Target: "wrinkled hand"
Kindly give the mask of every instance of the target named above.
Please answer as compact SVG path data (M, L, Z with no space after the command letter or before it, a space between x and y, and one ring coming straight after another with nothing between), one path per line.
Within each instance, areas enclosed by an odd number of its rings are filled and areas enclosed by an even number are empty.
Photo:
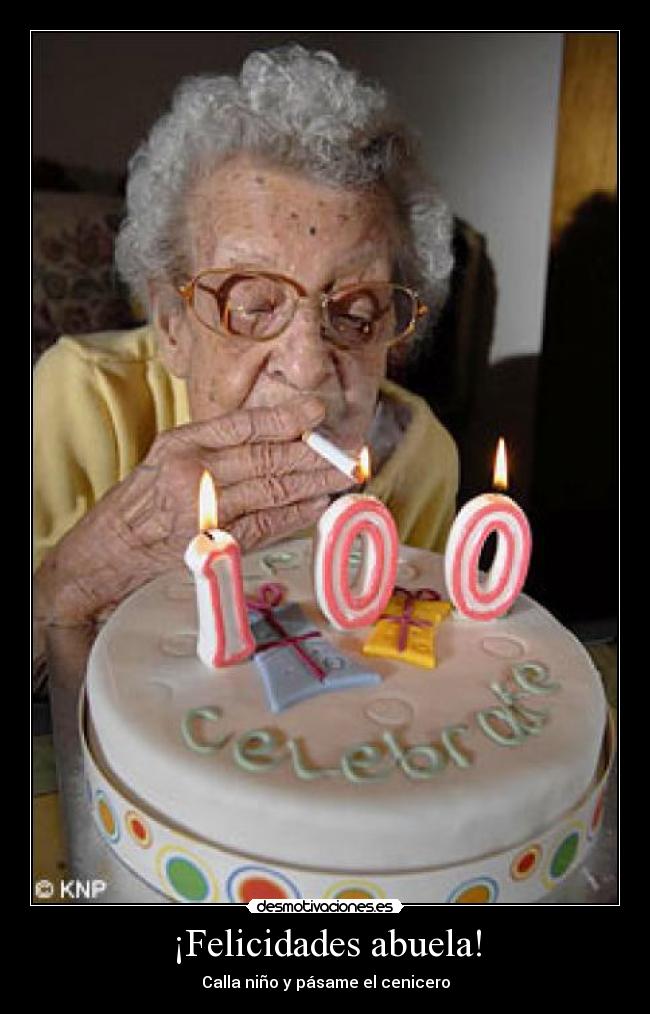
M304 398L281 406L240 411L211 420L178 427L158 435L142 465L107 494L63 540L41 567L40 583L44 593L38 608L53 623L74 623L96 618L117 604L127 594L165 570L180 563L189 542L198 532L198 494L200 477L205 468L214 476L218 494L218 525L234 534L244 551L291 534L314 523L328 504L330 494L349 488L352 482L309 449L300 437L305 430L317 426L324 416L324 406L316 398Z
M325 411L317 399L303 399L279 407L237 412L223 417L170 430L158 436L143 464L136 469L118 504L120 515L136 545L149 548L171 563L178 562L191 539L198 531L198 484L204 468L210 471L217 486L219 527L227 529L238 539L243 552L312 524L328 503L328 494L350 487L350 480L309 449L300 438L303 431L320 423Z

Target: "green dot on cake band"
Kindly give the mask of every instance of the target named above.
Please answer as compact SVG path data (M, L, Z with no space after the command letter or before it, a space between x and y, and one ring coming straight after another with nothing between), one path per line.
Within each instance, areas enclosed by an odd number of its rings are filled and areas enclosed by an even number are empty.
M556 879L564 875L573 863L577 854L580 837L578 831L573 831L564 840L555 852L551 861L549 871L552 878Z
M185 857L174 855L166 862L165 871L169 883L176 893L188 901L200 902L206 900L210 892L210 885L208 879L200 869Z

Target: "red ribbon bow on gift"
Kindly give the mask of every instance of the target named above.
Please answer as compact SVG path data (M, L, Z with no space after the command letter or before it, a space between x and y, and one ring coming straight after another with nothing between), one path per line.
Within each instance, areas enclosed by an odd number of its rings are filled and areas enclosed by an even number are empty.
M423 588L413 592L396 585L393 592L394 596L402 596L404 600L404 609L401 615L382 614L379 618L399 623L400 627L398 634L397 649L402 653L407 647L409 628L413 626L419 628L432 627L432 621L413 617L413 608L418 601L439 601L441 597L435 590L428 588Z
M283 602L285 589L283 585L273 582L261 584L258 589L256 598L247 598L246 603L249 608L261 613L267 623L278 635L277 639L256 646L257 653L276 647L292 647L318 680L322 682L327 672L307 653L301 642L307 639L321 636L319 631L315 630L299 635L291 636L273 614L273 608L279 606Z

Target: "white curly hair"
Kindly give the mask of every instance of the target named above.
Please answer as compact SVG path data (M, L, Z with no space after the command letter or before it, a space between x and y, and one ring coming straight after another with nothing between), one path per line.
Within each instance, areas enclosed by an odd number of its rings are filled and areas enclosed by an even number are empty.
M127 212L116 242L116 269L142 304L149 307L148 282L155 280L173 284L188 276L185 234L186 195L199 178L236 152L252 152L325 183L346 188L386 187L393 199L403 238L394 265L400 281L416 288L436 316L445 299L453 260L451 251L452 215L424 170L415 138L392 108L383 87L361 81L357 73L342 67L332 53L308 51L296 44L247 56L238 77L201 75L183 79L174 94L170 110L162 116L130 160L127 187Z

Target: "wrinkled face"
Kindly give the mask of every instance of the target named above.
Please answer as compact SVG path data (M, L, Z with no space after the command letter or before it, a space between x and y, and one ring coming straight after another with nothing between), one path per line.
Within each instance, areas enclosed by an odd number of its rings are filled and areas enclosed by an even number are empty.
M359 282L391 280L396 231L394 211L388 194L336 189L246 157L238 157L221 166L194 191L189 202L189 236L193 271L244 266L282 274L296 280L310 295ZM334 438L343 446L354 447L363 442L374 412L379 382L385 372L386 346L375 344L353 350L340 349L322 337L319 303L313 299L301 301L291 322L280 335L262 343L248 337L229 337L214 333L198 321L187 306L167 327L176 353L166 360L175 374L186 376L192 419L202 420L243 408L275 406L304 394L317 394L327 406L326 423Z

